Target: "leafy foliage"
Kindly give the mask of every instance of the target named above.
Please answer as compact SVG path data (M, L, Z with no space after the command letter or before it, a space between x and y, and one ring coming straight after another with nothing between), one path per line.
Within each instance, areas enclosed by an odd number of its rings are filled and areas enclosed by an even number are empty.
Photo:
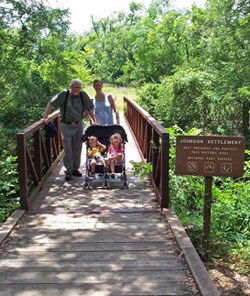
M0 142L1 149L6 149L10 151L10 154L15 154L15 133L20 129L40 119L43 113L48 100L57 92L68 87L72 78L79 77L85 83L90 81L90 74L85 61L84 54L79 47L78 38L73 35L67 35L69 25L68 16L68 10L52 9L44 5L43 1L34 1L36 0L25 1L5 0L1 6L0 11L1 20L0 25L0 34L2 41L0 45L0 55L1 59L0 70L0 135L2 135Z
M152 174L152 169L153 171L152 164L153 163L146 163L142 161L140 162L132 161L131 159L130 163L132 164L132 174L136 176L139 176L142 180L146 177Z
M8 151L4 151L0 157L0 169L1 173L0 178L0 221L5 221L9 216L15 209L19 208L19 203L17 198L18 186L18 181L17 168L16 157L8 156L6 158L7 152Z

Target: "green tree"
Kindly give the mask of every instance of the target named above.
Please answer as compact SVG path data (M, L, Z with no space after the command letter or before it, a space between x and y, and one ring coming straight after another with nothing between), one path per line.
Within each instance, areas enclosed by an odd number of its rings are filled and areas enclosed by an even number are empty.
M232 122L235 127L249 139L249 117L250 99L249 84L250 78L249 55L249 29L250 25L249 10L249 1L242 0L242 1L233 0L227 1L209 0L207 4L206 16L204 24L203 36L200 43L206 49L203 53L204 66L212 72L214 77L214 88L217 98L221 102L221 106L228 111L223 115L226 122Z
M67 35L69 24L67 10L53 9L44 5L43 1L21 1L7 0L2 2L0 9L1 22L0 23L0 35L4 41L0 46L0 55L1 59L0 70L0 127L1 145L2 149L12 150L15 153L15 135L18 129L22 128L35 121L41 118L46 104L53 94L68 86L71 79L77 77L84 78L84 82L90 80L83 52L77 48L78 37L71 35Z

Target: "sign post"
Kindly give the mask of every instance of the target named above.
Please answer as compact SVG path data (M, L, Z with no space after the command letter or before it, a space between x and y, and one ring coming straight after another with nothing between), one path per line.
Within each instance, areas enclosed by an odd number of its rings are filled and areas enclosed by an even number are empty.
M175 170L176 174L185 175L190 175L205 176L204 216L203 221L203 240L202 244L204 253L204 257L208 260L209 256L209 243L210 233L211 215L212 193L212 176L239 177L243 175L244 163L245 139L244 137L212 136L177 136L176 141L176 168Z
M209 251L210 235L211 215L212 195L212 178L211 176L207 176L206 178L205 176L205 188L204 205L204 209L203 228L203 234L202 245L204 253L204 257L205 257L207 261L209 258Z

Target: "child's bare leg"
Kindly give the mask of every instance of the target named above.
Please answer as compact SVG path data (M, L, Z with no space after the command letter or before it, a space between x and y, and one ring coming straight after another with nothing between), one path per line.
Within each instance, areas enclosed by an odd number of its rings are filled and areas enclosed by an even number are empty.
M110 169L112 174L116 173L115 172L115 164L114 166L115 162L114 160L110 160Z
M95 172L96 162L95 160L91 160L90 167L91 165L91 172L94 173Z
M105 160L106 159L101 159L101 162L103 166L103 172L106 173L110 170L109 169Z

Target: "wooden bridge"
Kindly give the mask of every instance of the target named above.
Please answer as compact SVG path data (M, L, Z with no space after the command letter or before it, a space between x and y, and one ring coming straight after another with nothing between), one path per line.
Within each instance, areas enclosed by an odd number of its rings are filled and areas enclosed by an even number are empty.
M167 132L152 118L133 102L125 98L127 106L126 115L122 122L128 136L126 147L126 165L129 183L129 189L121 189L118 184L109 189L97 188L90 190L83 190L83 178L75 178L69 182L65 182L63 167L60 160L62 143L59 135L57 139L45 143L42 137L41 128L43 124L42 120L18 135L21 207L24 209L14 213L12 220L17 223L15 228L11 228L12 223L8 222L2 227L0 235L2 246L0 261L0 295L9 296L33 295L37 296L44 295L102 295L205 295L210 296L219 295L185 231L174 212L168 209L169 200L168 191L168 151L169 145ZM153 172L151 182L145 182L131 175L131 167L130 160L139 161L150 161L153 165ZM53 121L58 122L58 113L52 115ZM153 138L154 149L149 148ZM84 160L81 169L84 173ZM32 135L34 142L28 138ZM83 160L85 154L83 148Z

